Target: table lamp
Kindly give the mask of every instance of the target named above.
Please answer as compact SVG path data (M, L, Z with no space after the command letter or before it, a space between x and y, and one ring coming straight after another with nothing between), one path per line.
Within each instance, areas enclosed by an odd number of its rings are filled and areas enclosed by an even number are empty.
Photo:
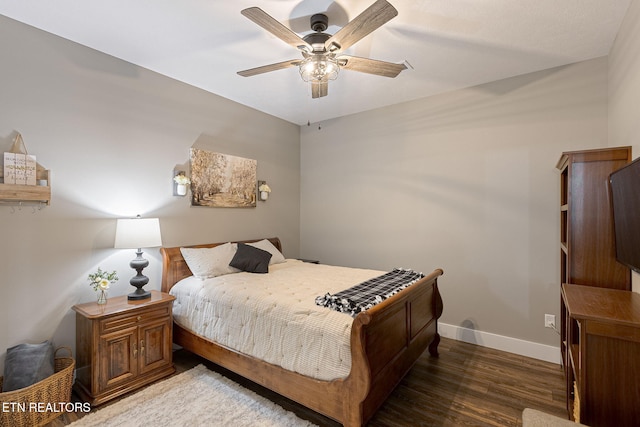
M149 265L149 261L143 258L141 248L157 247L162 245L159 222L159 218L141 218L139 214L136 219L118 219L117 221L114 247L122 249L137 249L136 258L129 263L130 267L136 270L137 274L130 279L130 284L136 288L134 292L128 295L128 300L137 300L150 298L151 293L143 289L150 279L142 274L142 270Z

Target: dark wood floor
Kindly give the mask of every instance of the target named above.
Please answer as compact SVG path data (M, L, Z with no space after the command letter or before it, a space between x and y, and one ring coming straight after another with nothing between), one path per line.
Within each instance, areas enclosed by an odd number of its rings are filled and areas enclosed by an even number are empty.
M562 368L558 365L453 340L443 338L439 346L440 357L434 358L425 353L369 423L369 427L394 426L457 426L521 426L521 413L526 406L566 418L564 382ZM202 363L272 400L301 417L323 426L340 426L334 422L220 368L215 365L184 350L174 352L174 362L179 373ZM66 414L48 425L54 427L63 426L77 419L79 414Z

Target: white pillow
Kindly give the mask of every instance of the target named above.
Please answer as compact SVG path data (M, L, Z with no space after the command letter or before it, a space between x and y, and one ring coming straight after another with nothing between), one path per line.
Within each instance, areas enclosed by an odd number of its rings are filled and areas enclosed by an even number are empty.
M272 255L271 259L269 263L270 265L275 264L282 263L286 262L286 260L282 253L267 239L266 239L253 243L248 243L248 245L264 250L271 253Z
M191 271L196 278L205 279L238 272L241 271L229 265L237 250L237 244L225 243L225 244L210 248L180 248L182 255Z

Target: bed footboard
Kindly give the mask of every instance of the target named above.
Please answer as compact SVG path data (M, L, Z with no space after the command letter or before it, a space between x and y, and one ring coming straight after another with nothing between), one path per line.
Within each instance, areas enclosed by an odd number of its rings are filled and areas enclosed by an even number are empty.
M352 329L352 371L349 378L355 388L359 383L363 388L361 394L360 414L349 413L345 414L345 420L350 419L349 425L362 425L369 420L415 363L422 353L428 348L432 356L438 356L437 348L440 338L437 329L437 319L441 316L443 308L442 300L437 287L437 277L443 274L443 270L437 269L429 275L401 292L357 316Z

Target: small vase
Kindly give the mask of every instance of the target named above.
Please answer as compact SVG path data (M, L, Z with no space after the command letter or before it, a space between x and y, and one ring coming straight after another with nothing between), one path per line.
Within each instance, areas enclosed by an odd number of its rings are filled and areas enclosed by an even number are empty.
M105 290L99 290L98 293L98 297L97 304L102 305L107 303L107 291Z
M177 194L181 196L182 196L186 195L187 191L187 186L182 184L178 184L176 190Z

